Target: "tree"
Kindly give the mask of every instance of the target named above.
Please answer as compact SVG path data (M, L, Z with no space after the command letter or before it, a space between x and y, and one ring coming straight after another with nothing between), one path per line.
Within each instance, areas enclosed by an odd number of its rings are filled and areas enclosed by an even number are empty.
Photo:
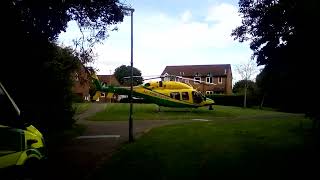
M245 87L247 87L247 95L254 95L256 92L256 83L254 81L250 80L249 79L246 83L246 80L239 80L241 81L237 81L233 87L233 93L242 94L244 95L245 93Z
M48 78L45 80L49 83L38 83L45 86L43 87L38 87L38 90L44 92L39 94L40 95L48 94L48 101L43 101L45 97L33 97L38 99L38 101L42 101L39 105L33 110L41 112L38 119L42 121L37 122L40 127L45 127L50 128L50 131L59 131L59 128L65 129L67 128L71 128L74 122L73 117L74 112L72 106L72 92L71 87L73 86L74 80L72 74L80 68L81 63L78 57L74 55L72 48L62 48L53 44L50 49L49 61L47 62L47 66L42 69L46 72L41 74ZM46 121L42 119L48 118L48 113L52 118Z
M122 9L123 5L117 0L65 0L61 1L49 0L36 1L34 0L7 0L1 2L1 9L5 14L2 22L4 26L2 43L5 44L1 50L8 55L1 59L0 74L0 80L7 88L21 109L29 116L28 120L34 120L40 127L43 133L60 131L66 128L72 127L72 116L73 114L70 90L73 82L69 79L72 71L76 68L74 63L75 59L84 63L92 61L89 56L91 51L83 48L81 52L75 52L69 49L61 48L56 46L55 42L60 32L65 31L69 21L73 20L77 22L81 28L91 32L89 37L84 38L81 40L90 42L91 44L105 39L108 35L107 33L110 29L110 25L117 24L123 20L124 13Z
M114 74L117 79L118 80L120 84L125 85L130 85L131 67L132 66L128 66L122 65L121 66L116 68ZM143 83L143 78L141 76L141 72L140 70L134 67L133 68L133 76L140 76L140 77L133 77L133 86L138 85Z
M246 108L247 104L247 95L248 83L252 77L257 71L257 67L254 61L251 59L246 63L238 64L240 65L236 66L236 70L240 75L244 83L244 108Z
M265 65L261 79L264 85L264 89L276 104L282 109L288 111L302 111L316 119L320 119L318 104L320 97L316 89L313 85L318 79L317 66L315 66L313 61L317 54L319 45L314 43L319 41L318 29L311 25L319 20L320 14L318 10L320 2L316 0L303 1L281 0L276 1L272 0L239 0L239 11L242 16L242 25L238 27L233 31L232 35L241 42L246 41L250 41L250 47L253 51L253 56L256 57L258 65ZM296 96L297 92L303 92L303 96Z
M266 83L271 82L266 79L267 77L266 78L266 74L265 70L267 69L263 69L256 77L256 84L258 95L259 96L261 96L261 100L259 108L261 109L263 108L265 99L269 90L268 91L268 87L272 87Z

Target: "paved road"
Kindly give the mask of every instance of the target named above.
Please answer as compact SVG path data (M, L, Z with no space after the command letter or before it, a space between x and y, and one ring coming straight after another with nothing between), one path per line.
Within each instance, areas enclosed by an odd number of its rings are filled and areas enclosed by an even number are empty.
M64 179L75 179L79 180L84 179L89 179L91 173L104 162L108 160L111 156L120 146L128 141L128 122L120 121L87 121L86 118L97 112L102 111L108 104L103 104L93 103L87 111L77 116L77 123L85 125L87 128L82 138L76 138L67 143L62 147L57 149L54 156L56 162L52 164L60 164L56 161L64 161L54 170L60 173L53 173L52 178L56 180L55 174L60 178L62 172ZM185 121L152 120L153 121L134 121L134 133L135 139L152 128L169 124L187 122ZM111 135L117 135L115 136L110 136Z

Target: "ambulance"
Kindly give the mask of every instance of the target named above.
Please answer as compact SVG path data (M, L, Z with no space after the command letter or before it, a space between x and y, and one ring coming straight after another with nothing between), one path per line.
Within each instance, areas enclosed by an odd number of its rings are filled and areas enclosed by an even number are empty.
M23 177L23 178L37 174L39 174L38 170L41 168L41 164L46 157L46 150L43 135L32 125L24 122L27 122L17 105L6 90L0 81L0 179L4 179L7 177Z

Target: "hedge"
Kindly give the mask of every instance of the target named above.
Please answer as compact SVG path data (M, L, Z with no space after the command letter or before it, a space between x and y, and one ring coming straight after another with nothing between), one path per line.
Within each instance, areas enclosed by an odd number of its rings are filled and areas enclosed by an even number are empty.
M216 105L233 106L243 107L244 99L244 95L235 95L237 94L232 95L216 94L212 95L207 95L206 97L210 98L214 100ZM249 96L247 96L247 107L255 106L259 105L259 101L257 97Z

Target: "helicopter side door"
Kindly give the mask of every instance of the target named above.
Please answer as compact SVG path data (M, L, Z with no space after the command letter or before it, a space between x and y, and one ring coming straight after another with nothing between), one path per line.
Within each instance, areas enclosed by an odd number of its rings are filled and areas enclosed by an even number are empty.
M170 93L170 97L177 100L188 101L186 102L192 103L192 99L189 97L191 96L190 92L186 91L182 91L180 92L172 92Z
M192 91L192 95L193 103L199 104L203 101L202 96L201 94L195 91Z
M170 95L171 98L178 100L180 100L180 92L171 92Z
M186 92L182 91L181 94L181 100L190 102L191 104L192 102L190 98L191 94L190 96L190 92Z

